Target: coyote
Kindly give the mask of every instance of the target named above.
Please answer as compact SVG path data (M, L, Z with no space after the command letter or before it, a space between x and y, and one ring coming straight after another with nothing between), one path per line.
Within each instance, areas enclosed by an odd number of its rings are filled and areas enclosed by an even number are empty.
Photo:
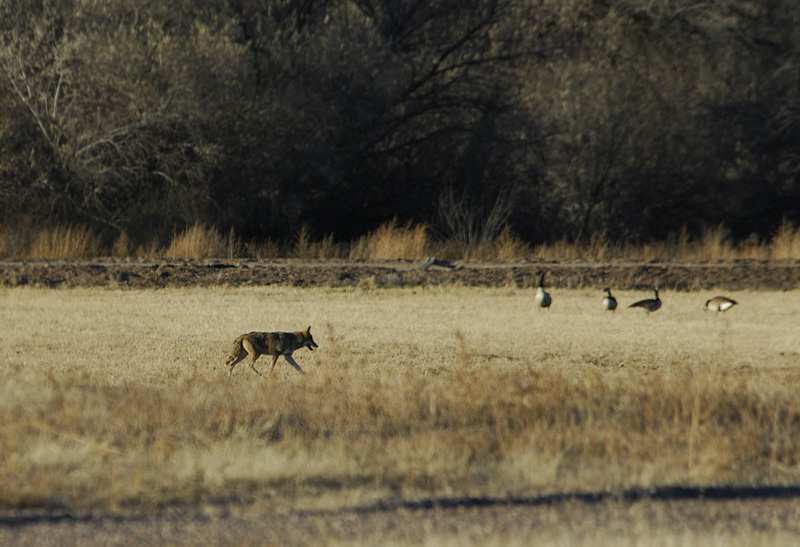
M229 367L228 377L230 377L236 364L249 355L250 356L249 367L259 375L263 376L254 366L255 361L263 354L273 356L272 365L269 375L271 376L279 356L283 355L287 362L301 373L303 372L299 365L292 359L292 353L297 350L306 347L311 350L318 347L310 334L310 325L306 330L298 332L251 332L240 336L235 340L233 349L225 364Z

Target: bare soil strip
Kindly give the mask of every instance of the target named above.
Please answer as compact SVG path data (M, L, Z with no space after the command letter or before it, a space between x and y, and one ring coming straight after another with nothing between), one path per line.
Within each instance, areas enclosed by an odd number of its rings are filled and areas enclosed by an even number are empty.
M421 263L405 260L374 262L355 261L282 259L267 262L247 260L233 261L182 261L166 260L155 262L104 260L81 261L71 260L21 260L0 262L0 286L75 287L98 287L142 289L215 285L236 286L286 285L304 287L407 286L451 284L488 287L507 286L530 287L540 271L547 271L547 286L572 289L612 287L623 290L646 290L657 284L664 290L691 291L712 289L745 290L792 290L800 287L800 261L743 260L707 263L556 262L472 263L457 264L455 269L432 267L422 270Z

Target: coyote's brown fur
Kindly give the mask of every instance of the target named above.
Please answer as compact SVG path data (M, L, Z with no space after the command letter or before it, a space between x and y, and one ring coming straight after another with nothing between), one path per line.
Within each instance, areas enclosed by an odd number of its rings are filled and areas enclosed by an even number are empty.
M278 356L283 355L287 362L303 374L302 368L292 359L292 353L297 350L306 347L310 350L318 347L311 334L309 326L306 330L297 332L251 332L240 336L235 340L233 349L225 364L230 368L227 376L231 376L234 366L249 355L250 356L249 367L258 374L263 376L254 366L255 361L262 355L269 355L273 356L270 376L274 370Z

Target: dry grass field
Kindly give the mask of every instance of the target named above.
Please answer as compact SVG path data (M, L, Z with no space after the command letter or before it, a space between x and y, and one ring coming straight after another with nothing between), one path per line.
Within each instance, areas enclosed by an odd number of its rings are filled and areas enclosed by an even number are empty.
M704 301L718 293L662 291L663 309L649 316L626 305L652 293L614 292L621 304L616 314L602 312L600 290L554 290L551 310L535 310L532 291L513 287L489 289L450 286L430 288L306 289L283 287L138 290L0 288L0 502L5 510L36 509L122 513L157 509L254 504L269 514L286 510L335 511L344 508L423 504L438 500L522 500L557 495L667 491L674 487L799 487L800 478L800 292L729 292L740 304L723 315L702 311ZM262 379L240 364L229 379L223 365L235 337L247 331L299 330L309 326L320 349L293 355L306 374L302 376L281 359L272 378ZM257 368L268 373L270 359L262 356Z

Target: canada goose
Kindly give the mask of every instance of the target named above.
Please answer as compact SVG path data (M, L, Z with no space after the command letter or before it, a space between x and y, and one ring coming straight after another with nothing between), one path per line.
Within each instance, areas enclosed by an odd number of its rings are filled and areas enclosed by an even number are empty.
M615 297L611 293L609 288L605 288L604 291L607 295L603 300L603 310L615 312L617 305L617 301Z
M638 307L643 308L646 312L647 316L651 312L657 311L661 307L662 303L659 297L659 293L657 287L654 290L655 295L655 299L647 299L635 302L629 306L629 308Z
M543 308L547 308L548 310L552 302L551 296L545 291L543 287L544 279L544 272L540 273L540 277L535 298L535 301L538 307Z
M704 311L711 309L717 312L725 312L733 306L737 304L737 302L727 297L722 296L718 296L706 301L704 307Z

